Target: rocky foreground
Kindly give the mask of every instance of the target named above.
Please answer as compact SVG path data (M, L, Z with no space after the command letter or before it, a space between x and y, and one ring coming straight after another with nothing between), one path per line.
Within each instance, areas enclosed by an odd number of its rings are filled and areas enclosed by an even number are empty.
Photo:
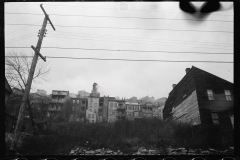
M177 148L173 148L169 147L166 149L167 153L167 155L232 155L234 154L234 147L229 147L228 149L221 151L214 149L210 148L206 150L199 149L195 149ZM83 148L77 147L75 149L71 150L70 155L128 155L130 154L125 154L119 150L117 151L112 150L110 149L106 149L102 148L102 149L91 150L87 148ZM166 154L163 154L160 150L154 149L147 149L143 147L140 147L137 152L132 153L132 155L166 155Z

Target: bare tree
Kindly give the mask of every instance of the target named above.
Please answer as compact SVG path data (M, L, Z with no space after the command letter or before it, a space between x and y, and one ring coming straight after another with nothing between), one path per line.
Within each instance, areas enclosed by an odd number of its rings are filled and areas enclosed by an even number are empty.
M5 57L5 75L11 87L12 87L20 88L23 93L27 84L27 80L30 70L33 57L33 53L31 56L28 56L22 52L17 53L13 51L9 52L7 57ZM47 63L40 61L37 64L33 78L33 84L40 83L43 81L46 81L46 78L50 70ZM31 96L29 96L28 99L28 110L29 112L32 125L34 134L36 133L35 129L35 125L33 119L31 109ZM23 100L19 98L20 102Z
M33 57L33 53L30 57L22 52L17 53L14 51L10 51L12 52L9 52L7 57L5 57L5 75L11 87L22 88L20 89L24 90L27 82L28 74L29 74L32 61ZM35 84L40 83L44 81L47 81L46 77L50 71L50 69L47 62L39 61L37 64L33 79L33 83Z

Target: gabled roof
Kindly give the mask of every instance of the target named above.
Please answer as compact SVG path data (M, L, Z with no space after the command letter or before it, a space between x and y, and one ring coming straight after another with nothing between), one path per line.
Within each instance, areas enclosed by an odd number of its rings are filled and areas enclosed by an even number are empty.
M6 90L11 93L13 92L5 76L5 90Z

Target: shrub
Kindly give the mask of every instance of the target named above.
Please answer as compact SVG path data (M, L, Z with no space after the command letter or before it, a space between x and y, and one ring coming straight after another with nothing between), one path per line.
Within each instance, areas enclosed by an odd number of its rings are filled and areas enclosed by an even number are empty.
M216 127L211 133L207 128L201 128L197 126L192 126L185 124L170 122L166 123L158 119L140 119L142 120L128 121L118 121L113 124L106 124L98 123L94 124L76 123L70 123L64 122L52 124L52 126L46 132L50 133L43 136L37 136L26 138L19 152L23 154L68 154L70 150L77 146L80 147L85 147L86 140L90 143L86 147L93 149L103 148L111 148L115 150L121 149L125 153L130 153L136 150L137 147L144 146L157 146L157 142L161 142L162 146L189 147L193 148L206 147L210 147L215 145L226 146L230 143L226 139L221 139L221 135ZM217 137L214 141L212 137Z

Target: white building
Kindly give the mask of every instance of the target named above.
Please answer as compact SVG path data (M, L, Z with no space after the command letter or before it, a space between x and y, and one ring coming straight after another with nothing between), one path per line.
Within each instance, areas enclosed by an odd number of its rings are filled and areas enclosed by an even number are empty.
M87 110L90 112L95 114L95 115L96 121L95 119L94 123L99 122L102 118L101 119L98 115L99 109L99 101L100 95L97 90L97 83L94 83L93 86L92 92L91 92L89 97L86 99L88 99L88 103ZM86 119L89 115L86 114Z

